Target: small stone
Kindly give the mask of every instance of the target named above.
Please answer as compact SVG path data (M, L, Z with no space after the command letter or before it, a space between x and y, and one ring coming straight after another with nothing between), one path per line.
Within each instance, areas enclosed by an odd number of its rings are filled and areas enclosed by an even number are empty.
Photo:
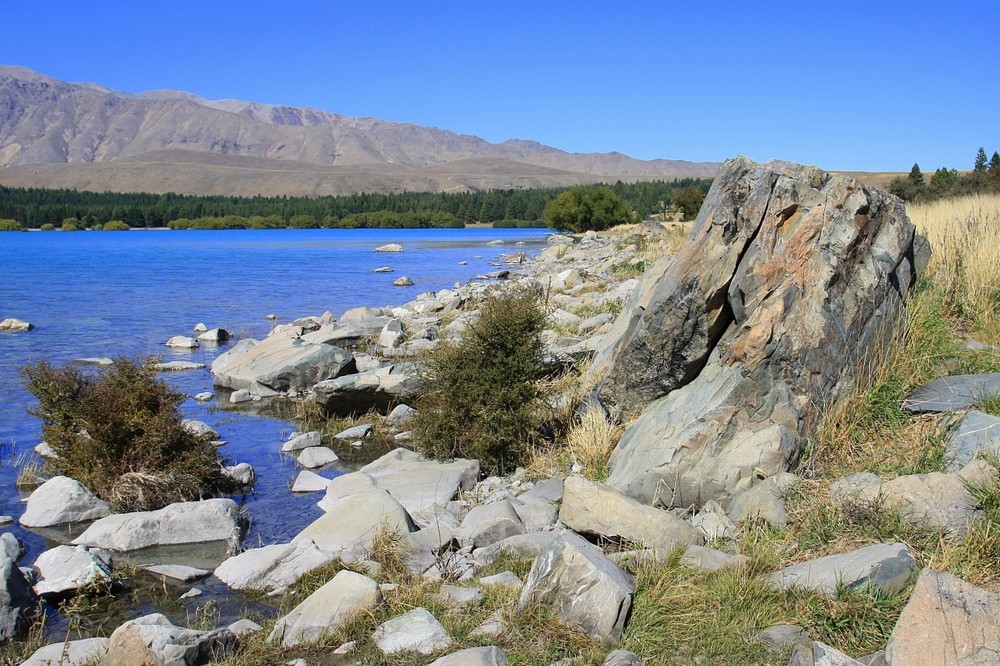
M498 574L484 577L479 579L479 583L484 586L496 585L513 589L518 589L524 584L517 575L510 571L506 571Z
M214 393L205 391L207 392L201 392L195 395L194 399L199 402L210 402L214 397Z
M199 344L196 339L186 336L173 336L164 344L170 348L185 349L192 349L197 348Z
M179 599L184 599L195 598L202 595L203 591L198 588L192 588L187 592L179 597Z
M148 572L161 577L170 578L184 582L188 582L209 575L211 572L207 570L183 565L154 565L142 567Z

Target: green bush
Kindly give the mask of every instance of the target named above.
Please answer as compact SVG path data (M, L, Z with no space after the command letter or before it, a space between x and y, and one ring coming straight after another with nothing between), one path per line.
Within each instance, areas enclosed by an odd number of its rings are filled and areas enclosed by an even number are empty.
M16 220L12 219L0 219L0 231L22 231L24 230Z
M107 231L126 231L131 229L130 225L120 220L111 220L106 223L102 226L102 230ZM92 228L96 229L98 225L96 225Z
M416 448L422 453L441 459L460 457L477 458L486 473L506 473L523 463L531 440L538 427L538 404L541 397L538 381L543 372L543 346L541 335L546 320L537 293L523 288L508 290L490 298L482 305L480 318L470 326L460 342L442 345L425 356L423 384L413 429Z
M119 511L152 510L173 502L198 499L206 494L228 489L218 452L208 437L194 434L183 427L179 406L185 397L157 379L154 357L139 363L120 357L97 374L85 373L73 365L55 367L44 361L20 369L28 388L38 401L38 406L28 411L42 420L42 436L59 456L56 463L62 473L78 480Z
M40 230L45 231L51 231L55 229L55 228L54 224L50 223L45 223L40 226Z

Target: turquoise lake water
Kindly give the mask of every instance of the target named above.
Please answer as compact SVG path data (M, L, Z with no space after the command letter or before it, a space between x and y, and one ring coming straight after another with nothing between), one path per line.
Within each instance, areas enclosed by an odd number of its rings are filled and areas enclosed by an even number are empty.
M271 325L266 316L273 314L282 322L330 311L337 317L350 307L399 305L423 292L448 288L494 269L500 254L518 251L535 254L545 246L545 229L450 230L242 230L220 231L41 232L0 234L0 319L14 317L31 322L36 328L28 333L0 333L0 515L21 516L24 495L14 487L18 467L39 441L40 423L25 412L31 401L17 369L40 359L63 364L79 358L160 355L166 360L184 359L209 364L226 346L183 352L169 351L163 343L173 335L191 335L195 323L222 327L242 337L265 337ZM285 542L321 514L315 494L293 496L288 489L299 468L277 449L294 427L285 421L225 410L188 400L182 408L186 416L211 424L228 443L221 452L232 462L251 462L259 477L253 493L243 500L252 520L247 545ZM161 375L169 384L189 395L212 390L212 376L207 369ZM12 530L30 550L20 564L29 564L44 550L56 544L40 534L21 529L16 523L0 530ZM403 245L403 253L374 253L373 249L389 242ZM408 275L416 286L404 288L392 286L394 279ZM328 477L347 470L346 464L320 472ZM393 273L373 273L380 266L392 266ZM501 239L503 246L486 244Z

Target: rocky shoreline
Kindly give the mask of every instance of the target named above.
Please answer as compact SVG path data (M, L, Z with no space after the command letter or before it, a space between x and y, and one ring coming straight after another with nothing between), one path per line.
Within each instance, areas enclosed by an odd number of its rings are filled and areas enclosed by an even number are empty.
M337 459L318 431L297 433L281 446L304 467L292 489L316 492L324 514L289 542L238 551L241 515L232 499L214 499L170 506L154 513L112 515L71 479L53 478L33 494L21 523L38 525L95 520L75 541L43 554L28 571L17 568L18 544L5 534L1 572L8 590L6 638L40 595L65 594L112 578L111 556L169 543L228 543L231 554L212 569L157 567L154 573L192 582L212 575L228 587L280 598L311 572L339 563L343 568L275 622L266 642L290 648L305 646L407 591L386 579L385 543L393 543L402 568L415 585L436 584L440 607L461 609L497 585L517 591L513 614L495 613L459 642L428 608L415 608L379 625L370 638L381 652L418 651L436 664L505 664L504 637L512 617L538 606L608 649L605 664L642 664L637 655L614 649L633 620L637 577L643 567L672 561L702 572L751 567L738 545L743 530L756 523L781 530L787 522L787 500L802 480L790 472L823 408L844 395L868 349L881 343L927 263L928 247L914 231L898 201L852 180L785 163L758 165L741 158L725 165L686 243L675 253L671 231L660 223L644 223L627 232L556 236L537 258L513 252L493 278L423 295L398 308L355 308L336 318L328 313L277 326L266 339L237 342L211 365L217 386L232 390L230 401L295 400L331 417L380 411L387 433L405 446L409 403L416 395L416 355L462 332L497 279L534 284L549 304L548 362L568 368L591 364L580 381L595 387L584 405L628 420L602 483L577 461L568 469L528 470L481 480L478 460L429 461L401 446L355 472L328 479L309 471ZM756 639L792 656L790 664L893 664L986 663L1000 653L1000 596L917 562L906 543L890 540L792 564L767 572L767 584L777 592L801 590L830 598L849 588L893 593L916 581L885 650L854 659L794 628L771 627ZM1000 449L997 438L977 434L1000 431L994 416L975 414L986 426L955 430L948 443L949 471L884 479L869 473L851 475L830 486L837 505L888 500L900 508L903 521L960 540L980 514L972 489L996 485L996 470L981 458ZM70 664L100 657L103 664L204 663L234 654L245 634L261 627L245 621L207 631L176 627L161 615L148 615L120 625L108 638L69 643ZM907 409L966 410L991 377L927 386L911 396ZM365 443L373 422L334 435L340 446ZM486 568L517 560L532 562L526 577L509 570L484 576ZM349 662L354 645L344 644L331 652Z

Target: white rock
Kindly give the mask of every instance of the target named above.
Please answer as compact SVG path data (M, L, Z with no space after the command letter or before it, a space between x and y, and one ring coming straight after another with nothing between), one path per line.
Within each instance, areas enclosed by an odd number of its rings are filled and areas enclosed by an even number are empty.
M142 567L148 572L161 577L171 578L183 582L187 582L205 577L211 573L210 571L184 565L154 565Z
M39 575L34 587L37 595L57 595L78 590L95 584L111 581L111 555L100 549L91 549L84 546L75 546L61 545L44 552L38 557L33 566Z
M414 284L413 280L407 276L403 276L393 281L393 285L401 287L409 286L413 286Z
M312 431L300 434L295 434L286 441L281 447L281 452L292 452L302 450L308 448L321 446L322 442L322 434L318 431Z
M22 662L20 666L82 666L95 663L107 652L108 638L99 637L70 641L66 642L62 641L44 646L35 651L29 658Z
M292 543L271 545L247 550L226 560L216 568L214 575L233 589L242 590L258 590L273 594L283 593L306 573L330 562L334 559L333 555L319 549L311 539L301 539Z
M197 340L191 337L178 335L170 338L165 344L167 346L171 348L184 349L192 349L196 348L200 345Z
M214 397L214 393L205 391L207 392L201 392L195 395L194 399L199 402L210 402Z
M390 253L396 253L404 251L402 245L394 243L385 244L375 248L373 252Z
M248 463L244 462L231 466L223 466L223 475L234 481L236 483L244 487L253 485L255 481L255 473L254 468Z
M320 588L285 616L278 620L268 638L269 642L279 641L286 647L314 641L323 634L334 630L358 613L369 611L381 600L378 584L370 578L348 570L341 570L334 578Z
M295 539L311 538L319 548L344 558L358 558L370 550L373 538L380 530L386 530L391 534L404 534L415 530L412 520L404 508L385 491L376 489L347 499L310 524L297 535Z
M373 636L375 643L383 653L388 654L403 651L414 651L423 654L430 654L450 646L451 638L440 623L430 612L423 608L417 608L407 613L389 620L378 627Z
M319 446L317 447L310 447L302 450L298 457L299 464L308 468L318 468L339 460L339 457L331 450L325 447Z
M58 476L48 480L40 486L29 496L26 508L20 519L20 523L26 527L47 527L62 524L97 519L109 515L110 511L107 504L95 496L79 482L68 477Z
M182 419L182 427L189 432L193 434L206 437L213 440L219 439L220 435L217 431L207 424L201 421L193 419Z
M206 364L180 360L173 360L173 361L157 363L155 368L159 371L168 372L186 371L191 370L204 369Z
M6 318L0 322L0 331L22 332L31 331L34 327L32 323L14 318Z
M218 541L226 541L234 545L240 533L240 510L232 499L215 498L201 501L176 503L156 511L140 512L110 515L95 522L72 543L104 548L115 551L125 552L153 546Z
M311 492L316 492L325 490L330 482L330 479L326 478L308 470L301 470L297 476L290 491L298 493Z

